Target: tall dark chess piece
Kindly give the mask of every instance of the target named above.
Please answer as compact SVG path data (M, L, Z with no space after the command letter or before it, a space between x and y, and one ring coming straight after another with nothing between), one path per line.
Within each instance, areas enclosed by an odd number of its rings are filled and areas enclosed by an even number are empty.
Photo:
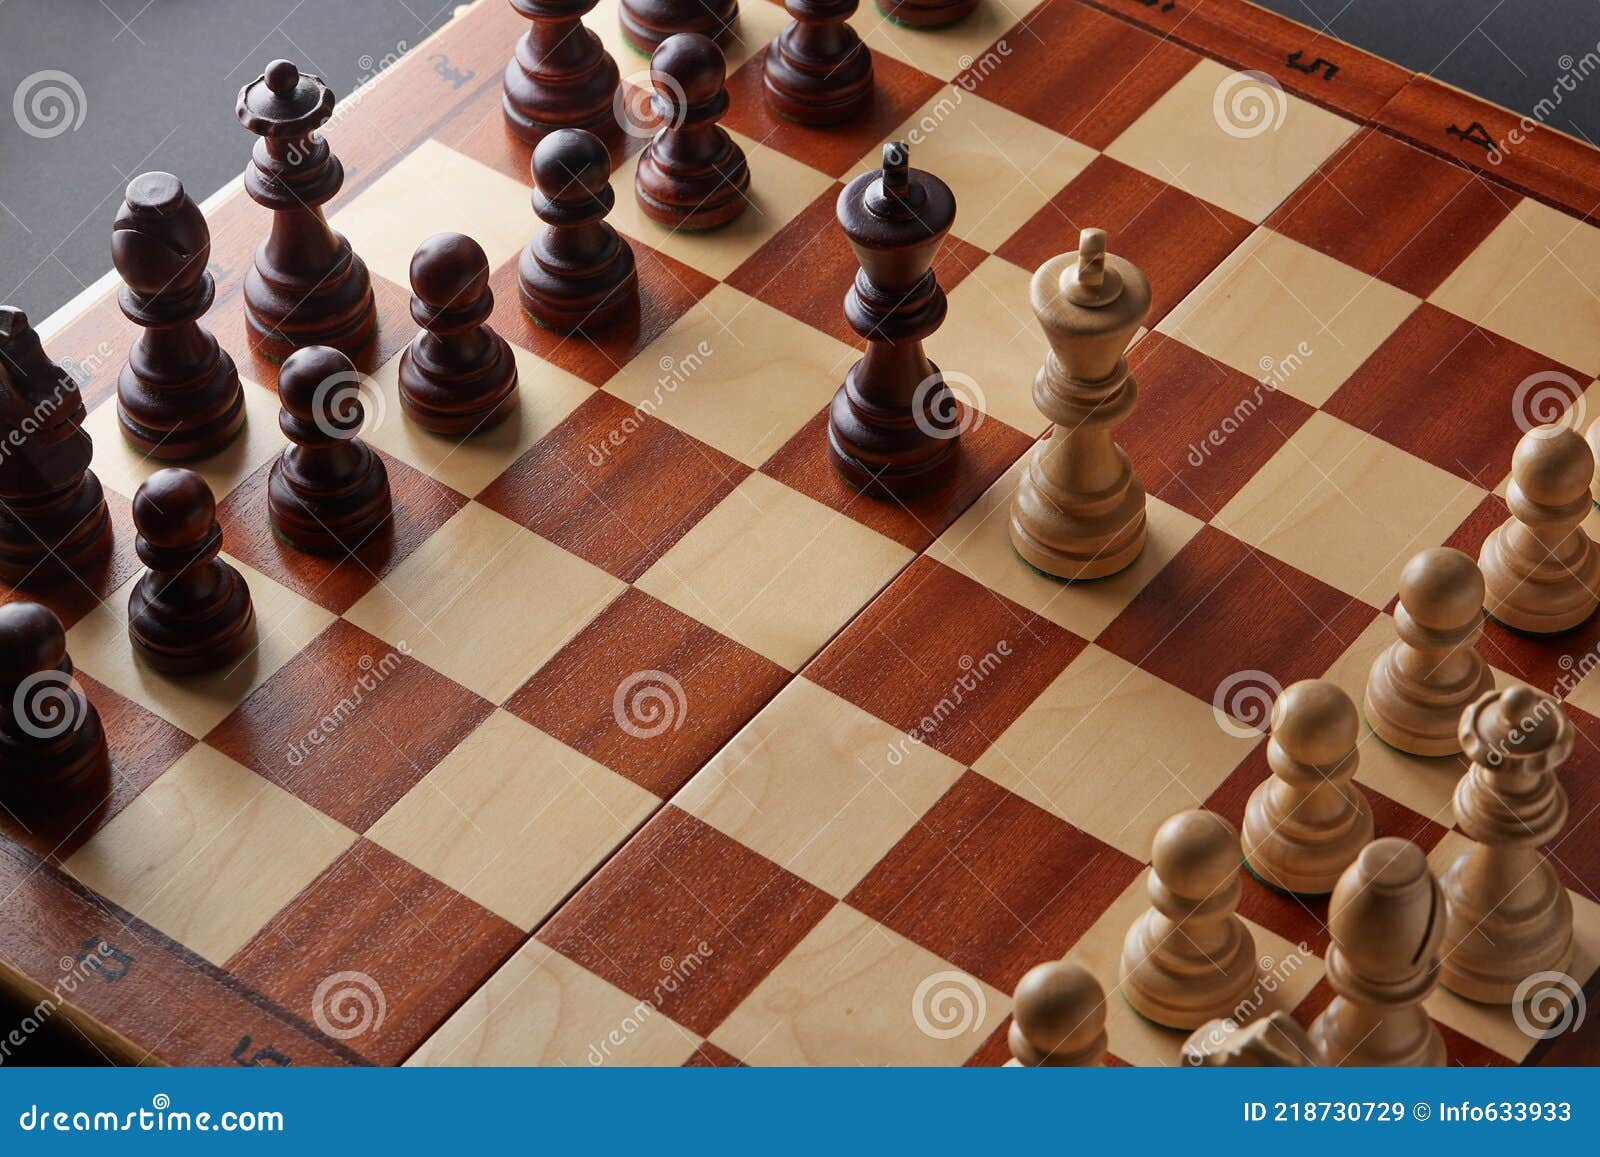
M531 167L534 183L533 208L546 226L523 251L519 264L519 297L526 312L542 325L558 331L597 330L638 310L637 274L632 249L605 219L616 201L609 183L610 159L603 142L584 130L566 129L547 136L534 150Z
M51 610L34 603L14 602L0 607L0 797L29 806L109 780L109 759L105 735L98 713L74 681L63 626Z
M621 0L619 18L622 35L628 45L646 56L651 55L666 37L681 32L695 32L725 44L735 35L738 12L737 0Z
M333 348L316 346L295 352L284 363L279 374L280 428L290 443L275 461L269 474L268 513L273 531L290 546L313 555L338 556L354 552L375 535L391 514L391 500L385 463L358 437L365 415L358 393L361 378L348 358Z
M951 189L934 175L909 167L909 150L905 142L890 142L883 147L883 169L859 175L839 194L836 214L861 266L845 299L845 315L852 327L868 343L865 355L851 367L829 410L829 459L850 485L878 495L903 495L942 483L956 466L959 437L959 407L937 368L924 354L923 340L937 330L946 316L946 298L930 267L936 251L953 223L956 207Z
M830 125L860 116L873 99L873 70L871 53L847 21L857 10L859 0L785 0L785 7L792 20L769 45L764 62L764 86L769 103L781 116L804 124Z
M319 77L301 74L293 63L279 59L240 91L235 114L243 126L260 137L245 175L245 187L251 198L274 213L270 233L258 248L244 290L251 341L267 356L281 360L296 348L324 344L353 355L372 340L376 327L376 310L368 271L345 238L329 228L321 207L339 191L344 177L342 165L316 130L331 117L335 97Z
M947 26L965 19L977 6L978 0L878 0L878 6L885 16L895 23L922 28L935 28Z
M0 579L19 585L57 584L67 575L83 576L103 566L110 549L110 521L100 482L89 468L93 443L82 427L87 413L76 382L64 369L50 361L23 311L6 305L0 308Z
M166 468L151 475L137 490L132 507L138 555L148 568L130 593L128 626L131 643L145 662L160 671L179 674L211 671L241 659L255 643L255 619L250 592L239 572L218 557L222 542L213 493L200 475L183 468Z
M652 57L650 72L655 91L654 106L663 124L639 158L634 186L640 206L649 218L673 229L688 231L710 229L730 222L743 211L751 178L743 151L717 122L728 110L725 58L715 42L696 33L679 33L663 40Z
M441 233L425 239L415 252L410 267L412 317L422 329L402 354L398 374L400 400L406 416L426 430L448 436L468 435L494 426L511 414L517 403L517 367L508 343L486 324L495 300L489 287L490 265L482 248L471 238L458 233Z
M594 7L597 0L509 0L514 11L533 23L519 40L504 73L502 107L508 127L519 138L534 145L548 133L564 128L582 128L608 137L617 126L614 104L620 81L618 65L601 44L597 35L582 24L582 17Z
M204 216L174 175L151 171L133 179L114 223L111 248L113 262L124 283L117 299L124 314L144 331L132 346L117 383L118 414L124 438L142 453L165 461L205 457L221 449L240 431L245 419L241 386L233 360L197 322L214 301L214 280L207 270L211 238Z

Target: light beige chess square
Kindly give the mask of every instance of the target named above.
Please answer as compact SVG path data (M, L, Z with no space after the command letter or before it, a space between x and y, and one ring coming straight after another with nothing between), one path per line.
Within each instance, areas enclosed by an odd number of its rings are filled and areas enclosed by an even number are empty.
M983 0L971 14L954 25L937 29L913 28L890 21L876 5L863 5L851 21L866 44L875 52L883 52L937 78L949 80L970 67L986 74L1002 62L1009 49L996 43L1036 6L1028 0ZM1019 29L1017 36L1036 35Z
M1146 500L1147 542L1133 566L1116 575L1087 583L1067 583L1050 578L1022 562L1011 543L1008 523L1018 480L1028 461L1026 454L986 491L928 549L929 556L1084 638L1096 638L1204 525L1190 514L1152 497Z
M890 135L909 142L912 166L935 174L952 188L958 208L951 233L991 252L1089 165L1096 155L1095 150L954 84L938 91ZM847 179L881 166L881 148L876 146L847 174Z
M1136 1066L1172 1066L1181 1063L1181 1048L1189 1032L1157 1026L1136 1013L1120 992L1120 964L1123 942L1132 923L1149 908L1146 870L1110 905L1064 957L1082 965L1100 981L1106 990L1108 1048L1112 1054ZM1250 992L1229 1015L1242 1024L1277 1011L1292 1012L1323 976L1324 962L1306 946L1297 945L1258 924L1244 920L1255 941L1258 977Z
M1377 737L1365 720L1364 698L1366 685L1374 660L1397 639L1393 617L1380 613L1322 676L1343 688L1364 716L1357 748L1359 760L1356 783L1448 828L1454 823L1452 800L1454 789L1467 764L1460 756L1422 757L1400 752ZM1497 687L1506 687L1519 681L1491 665ZM1389 835L1410 836L1408 832L1385 832Z
M650 347L641 352L606 384L605 390L643 412L668 423L753 467L761 465L829 401L858 355L854 349L729 286L720 284Z
M68 649L77 667L197 738L205 736L255 690L332 623L335 616L237 560L223 554L222 558L239 571L250 591L257 619L257 644L247 656L217 671L196 675L171 676L154 670L137 657L128 638L128 600L141 575L129 580L68 632Z
M752 1065L958 1065L981 1045L1009 1011L1009 997L857 911L841 904L834 907L710 1036L712 1042Z
M1445 540L1486 495L1482 489L1320 411L1313 414L1211 521L1220 529L1373 606L1384 606L1397 589L1399 571L1414 552Z
M247 379L240 379L247 421L242 431L220 452L196 462L167 462L147 457L132 448L122 436L114 395L90 412L84 426L94 443L93 470L106 487L131 499L141 484L156 471L169 466L181 466L195 471L208 483L218 504L262 464L268 462L287 443L278 427L279 406L275 394Z
M1249 237L1155 327L1255 379L1269 372L1278 389L1313 406L1321 406L1415 309L1419 299L1263 227Z
M964 772L960 764L803 678L796 678L681 790L674 803L741 843L837 897L844 897Z
M758 472L735 489L639 579L635 586L794 672L913 557L908 549Z
M829 176L736 132L729 133L744 150L751 174L745 207L736 219L715 229L696 231L674 231L647 218L640 207L633 187L640 153L632 156L612 175L617 204L608 219L621 233L717 279L724 279L788 224L831 184Z
M1204 58L1106 148L1106 155L1258 224L1353 134L1357 124L1284 91L1264 74L1236 71Z
M518 346L511 346L518 370L519 405L502 423L464 439L434 435L404 416L399 398L398 379L401 354L397 355L373 374L373 385L380 393L384 420L363 430L362 439L468 496L475 496L493 481L524 452L552 430L595 391L589 384Z
M1032 386L1049 348L1029 302L1032 274L997 256L989 256L950 292L948 321L927 341L928 356L941 367L960 399L1030 435L1042 434L1050 425L1033 402Z
M1221 726L1211 706L1093 644L1072 661L974 764L975 771L1138 860L1147 860L1155 830L1172 813L1201 805L1257 743L1259 737Z
M1428 300L1466 319L1576 369L1590 378L1600 372L1600 229L1528 198L1524 198L1486 239L1432 294Z
M410 287L409 267L416 247L427 237L444 231L469 235L483 247L492 270L514 257L532 236L538 222L531 208L531 188L430 138L419 145L330 219L331 226L346 237L371 270L406 289Z
M1581 1028L1584 1016L1580 992L1600 962L1600 904L1569 889L1574 911L1574 957L1566 971L1531 983L1521 1007L1487 1005L1465 1000L1441 986L1424 1001L1424 1008L1437 1020L1518 1063L1546 1034L1555 1035ZM1449 831L1429 855L1429 864L1436 875L1442 875L1455 859L1472 848L1472 841L1460 832ZM1518 1023L1519 1018L1527 1023L1527 1029Z
M501 703L625 588L622 582L485 507L470 502L344 616L352 623L393 644L408 643L410 654L493 702Z
M64 863L66 872L212 962L221 966L356 839L355 833L203 743L191 749Z
M510 714L497 710L370 829L368 838L524 930L531 930L652 812L658 801L648 792Z
M669 1019L648 1001L639 1001L534 939L529 941L455 1012L405 1063L410 1066L679 1066L691 1056L701 1041L697 1036Z

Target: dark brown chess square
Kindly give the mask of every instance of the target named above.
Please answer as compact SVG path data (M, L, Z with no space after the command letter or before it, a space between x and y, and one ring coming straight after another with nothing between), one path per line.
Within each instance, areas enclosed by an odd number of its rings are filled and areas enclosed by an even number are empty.
M359 833L369 828L488 716L493 706L402 651L342 620L337 620L260 687L206 737L209 744Z
M340 1008L338 973L361 973L371 983L350 976L348 994L381 992L381 1020L375 1002L366 1030L349 1036L346 1042L375 1064L400 1064L516 947L523 937L518 929L373 843L358 839L227 962L228 970L297 1016L325 1021L337 1033L355 1029L363 1011L359 1003Z
M1095 642L1209 704L1215 700L1218 687L1228 676L1245 672L1265 673L1284 686L1299 679L1320 677L1349 646L1377 613L1375 609L1207 525L1162 569Z
M638 578L751 472L749 467L661 421L641 413L608 394L596 392L477 496L479 502L630 583Z
M1062 956L1140 873L1142 864L969 770L846 897L846 902L968 972L1008 993L1032 965ZM1017 848L1031 849L1026 856L1016 855Z
M1490 234L1521 197L1510 190L1383 133L1365 128L1350 139L1269 217L1266 225L1326 254L1421 297L1426 297Z
M830 909L835 902L823 892L669 804L548 922L536 938L638 999L652 1001L664 1015L702 1035L709 1035ZM694 969L669 988L662 981L678 962L695 959Z
M1135 345L1127 358L1140 390L1137 407L1116 434L1135 465L1146 492L1203 520L1210 520L1314 412L1311 407L1263 381L1254 379L1164 334L1151 332Z
M1250 223L1185 191L1102 155L1098 157L999 247L996 254L1024 268L1035 269L1050 257L1077 249L1080 229L1092 227L1107 230L1109 250L1135 263L1151 282L1152 306L1146 324L1153 327L1253 231Z
M976 760L1083 648L1084 640L941 564L923 556L915 561L807 666L806 677L964 764Z

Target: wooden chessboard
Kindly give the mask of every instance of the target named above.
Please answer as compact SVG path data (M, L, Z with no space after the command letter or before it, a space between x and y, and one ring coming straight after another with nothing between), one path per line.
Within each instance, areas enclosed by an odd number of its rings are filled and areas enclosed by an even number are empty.
M1010 989L1031 964L1068 953L1111 987L1157 823L1201 803L1235 819L1265 770L1261 696L1300 678L1328 676L1359 697L1405 558L1441 541L1473 551L1497 520L1518 425L1600 401L1600 153L1237 0L989 0L962 26L922 33L857 15L876 57L878 100L866 120L822 133L775 120L760 98L760 54L785 17L771 0L746 0L730 58L733 129L750 157L753 205L723 232L673 237L641 219L630 190L639 137L618 172L615 222L634 242L644 304L638 329L593 343L540 331L518 312L514 261L532 232L526 151L502 129L499 74L523 25L503 2L485 0L344 103L328 133L348 172L332 218L370 265L380 306L367 437L386 456L397 510L392 536L338 566L294 554L271 537L264 512L268 463L278 447L273 366L247 353L240 290L266 215L234 188L210 203L218 296L209 321L248 377L248 434L202 470L218 493L228 555L249 579L263 630L259 654L231 676L174 683L135 665L123 630L133 557L128 498L149 469L118 441L111 392L131 335L107 284L45 327L47 348L80 375L116 530L116 560L101 581L46 593L114 749L111 798L45 826L0 821L0 979L30 1004L54 990L71 1020L112 1058L190 1063L998 1063ZM1029 272L1091 224L1151 277L1155 308L1131 355L1141 402L1120 434L1149 492L1150 543L1132 570L1096 584L1062 585L1028 570L1009 548L1005 517L1020 457L1045 427L1029 394L1045 346L1027 303ZM823 408L857 352L840 305L854 266L833 218L837 191L894 134L956 191L960 213L936 264L951 308L929 349L971 404L958 479L904 506L859 498L826 465ZM477 237L497 268L495 325L516 347L525 404L514 424L461 446L418 433L395 403L396 357L410 337L406 265L420 238L450 228ZM1600 960L1600 619L1565 637L1535 641L1490 625L1481 648L1497 672L1560 694L1580 735L1564 778L1573 819L1550 853L1574 897L1582 982ZM1243 905L1267 973L1261 999L1307 1020L1327 1002L1325 909L1246 882ZM1359 775L1383 834L1415 839L1440 864L1464 844L1449 811L1459 762L1404 757L1365 736ZM1535 1043L1510 1017L1439 992L1429 1001L1456 1063L1596 1062L1595 1031ZM1111 1000L1110 1050L1126 1063L1174 1063L1180 1041ZM646 80L607 0L589 17L634 86Z

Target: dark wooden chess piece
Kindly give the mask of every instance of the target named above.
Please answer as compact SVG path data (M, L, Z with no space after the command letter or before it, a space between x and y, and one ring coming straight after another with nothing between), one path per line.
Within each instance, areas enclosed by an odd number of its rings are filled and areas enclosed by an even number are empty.
M921 28L936 28L948 26L964 19L977 7L978 0L878 0L878 6L885 16L895 23Z
M651 59L651 77L655 92L654 104L663 125L639 157L634 188L641 208L649 218L670 228L687 231L710 229L730 222L744 210L751 177L743 151L717 122L728 110L725 58L716 43L696 33L680 33L663 40Z
M508 127L514 135L531 145L560 128L581 128L606 136L612 135L618 124L614 107L620 82L620 69L595 34L581 23L598 0L509 0L515 12L532 22L528 31L517 41L515 52L504 71L502 108Z
M362 378L347 357L331 347L314 346L293 353L284 363L279 374L280 428L290 442L270 469L268 493L269 520L275 533L291 547L311 554L337 556L355 552L378 532L392 514L386 466L358 436L366 414L359 397Z
M819 125L835 124L861 116L873 98L873 70L871 53L847 21L857 10L859 0L785 0L785 7L792 20L768 46L763 67L764 86L769 103L779 115L803 124Z
M737 0L620 0L619 23L623 38L628 45L646 56L650 56L666 37L681 32L693 32L712 38L720 44L727 44L735 36L738 11Z
M237 570L217 557L223 541L213 494L202 477L190 470L170 467L153 473L137 490L132 506L138 555L148 568L129 596L128 631L134 649L148 665L165 673L184 674L215 670L243 658L255 644L255 618L249 589Z
M866 354L851 367L829 410L829 458L847 483L879 496L907 494L942 483L956 466L960 430L959 407L938 369L924 354L923 341L945 320L947 300L930 267L935 253L953 223L956 206L951 189L934 175L909 167L909 149L903 141L884 145L882 169L857 176L840 194L835 212L861 266L845 299L845 316L854 330L867 341Z
M329 228L321 207L341 189L344 168L317 131L332 115L335 97L319 77L302 74L292 62L279 59L240 91L235 114L246 129L260 136L245 175L245 187L251 198L274 213L270 233L258 248L243 287L251 342L266 356L279 361L297 348L323 344L353 355L370 343L376 331L376 311L369 273L346 239Z
M638 284L633 249L605 219L615 204L615 195L609 183L610 161L605 145L593 133L569 128L549 135L534 150L531 166L534 183L533 208L546 226L523 251L519 264L519 293L524 310L539 323L557 331L597 330L638 310Z
M517 365L507 342L485 323L493 309L493 294L489 288L490 264L481 246L471 238L458 233L440 233L425 239L415 251L410 267L412 317L422 329L402 354L398 372L400 402L406 415L426 430L448 436L470 435L498 424L512 412L518 401Z
M47 357L39 337L20 308L0 306L0 578L15 585L53 585L69 574L81 578L103 568L110 552L110 522L101 484L89 468L93 443L82 427L87 413L75 380Z
M108 782L110 769L106 737L97 711L74 680L63 625L51 610L35 603L15 602L0 606L0 793L10 802L32 805L83 791L94 784Z
M132 346L117 383L118 414L124 439L145 455L164 460L187 460L211 455L234 439L245 421L242 391L234 361L198 322L214 300L215 284L208 270L211 237L204 216L174 175L153 171L133 178L113 225L111 258L124 284L117 299L124 315L144 331Z

